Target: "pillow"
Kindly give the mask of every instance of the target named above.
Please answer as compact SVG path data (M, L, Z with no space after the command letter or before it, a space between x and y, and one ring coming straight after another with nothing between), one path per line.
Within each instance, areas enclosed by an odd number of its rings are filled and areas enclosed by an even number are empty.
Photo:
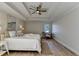
M9 31L10 38L11 37L16 37L16 31Z
M20 30L18 30L16 34L18 35L16 36L23 36L23 32Z

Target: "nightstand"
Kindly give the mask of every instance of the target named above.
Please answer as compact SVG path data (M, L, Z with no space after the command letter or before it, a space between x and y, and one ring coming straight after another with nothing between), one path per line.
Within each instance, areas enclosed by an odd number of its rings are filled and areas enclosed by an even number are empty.
M8 50L7 42L6 41L0 41L0 56L1 56L7 52L8 55L9 55L9 50ZM3 48L5 48L3 49ZM5 49L5 50L4 50Z

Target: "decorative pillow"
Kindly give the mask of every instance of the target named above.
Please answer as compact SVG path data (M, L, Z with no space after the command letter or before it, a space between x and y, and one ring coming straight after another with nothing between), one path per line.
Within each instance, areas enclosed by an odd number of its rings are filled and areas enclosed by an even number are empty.
M17 36L23 36L23 32L20 30L17 31Z
M16 31L9 31L10 38L11 37L16 37Z

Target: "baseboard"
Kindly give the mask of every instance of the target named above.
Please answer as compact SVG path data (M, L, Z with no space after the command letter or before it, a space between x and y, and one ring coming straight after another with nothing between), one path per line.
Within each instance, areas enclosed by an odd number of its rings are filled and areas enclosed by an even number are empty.
M76 51L67 45L62 42L56 38L55 40L59 43L61 44L68 49L74 53L79 56L79 55L78 51Z

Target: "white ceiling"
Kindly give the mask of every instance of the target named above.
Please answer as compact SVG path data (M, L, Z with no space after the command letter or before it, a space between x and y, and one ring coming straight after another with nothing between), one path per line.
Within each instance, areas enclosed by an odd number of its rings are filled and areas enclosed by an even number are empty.
M67 12L78 5L79 5L79 3L75 2L41 2L43 3L43 7L46 8L47 8L47 12L43 13L42 14L42 15L35 14L31 14L31 12L29 8L33 5L34 6L38 6L39 4L39 2L1 2L0 5L0 11L2 11L10 15L18 18L24 20L33 20L31 19L35 20L40 20L41 18L41 21L45 20L43 21L47 20L50 21L52 20L48 18L53 18L54 19L61 16L65 13ZM39 18L40 19L38 19L38 18Z

